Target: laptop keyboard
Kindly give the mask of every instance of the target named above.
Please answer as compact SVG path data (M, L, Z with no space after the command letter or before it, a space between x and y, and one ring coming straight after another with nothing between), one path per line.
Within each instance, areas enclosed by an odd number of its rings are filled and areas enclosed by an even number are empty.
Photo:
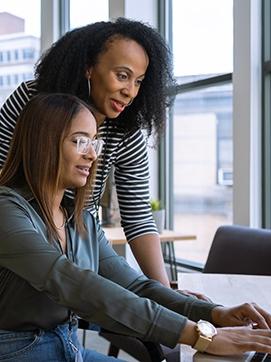
M256 362L271 362L271 356L270 354L260 353L256 352L252 358L251 361Z

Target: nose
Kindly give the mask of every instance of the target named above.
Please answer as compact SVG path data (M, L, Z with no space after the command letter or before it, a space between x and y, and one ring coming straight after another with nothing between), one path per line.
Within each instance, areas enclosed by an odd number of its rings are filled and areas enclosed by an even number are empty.
M97 159L97 155L93 146L91 145L89 145L89 148L87 153L83 155L84 158L92 161L93 162Z
M123 87L123 94L127 97L131 98L135 98L136 97L139 90L134 81L128 81L126 85L124 89Z

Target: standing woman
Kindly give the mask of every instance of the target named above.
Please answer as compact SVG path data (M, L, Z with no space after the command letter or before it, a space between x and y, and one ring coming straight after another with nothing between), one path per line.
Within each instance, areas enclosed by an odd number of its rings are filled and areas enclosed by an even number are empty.
M70 31L56 42L41 58L36 68L36 79L22 83L6 101L0 112L0 167L5 163L11 139L17 119L24 105L36 94L42 92L59 92L73 94L91 105L97 121L99 137L104 140L105 145L98 161L96 185L88 206L96 214L110 169L114 166L116 185L121 217L121 224L133 252L143 272L149 277L158 280L168 287L169 283L165 270L162 256L159 236L151 214L149 199L149 170L146 144L147 140L142 131L146 130L147 136L153 132L158 135L164 126L166 105L166 89L172 82L171 66L168 48L159 34L152 28L139 22L120 18L115 22L100 22Z

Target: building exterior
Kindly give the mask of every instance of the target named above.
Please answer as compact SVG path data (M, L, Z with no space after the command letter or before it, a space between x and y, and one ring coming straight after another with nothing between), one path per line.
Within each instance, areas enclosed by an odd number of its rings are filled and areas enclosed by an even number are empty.
M19 84L23 81L33 78L34 65L39 57L40 49L40 39L34 36L26 34L24 31L24 19L18 17L5 12L0 13L0 88L0 106L8 96L16 87Z

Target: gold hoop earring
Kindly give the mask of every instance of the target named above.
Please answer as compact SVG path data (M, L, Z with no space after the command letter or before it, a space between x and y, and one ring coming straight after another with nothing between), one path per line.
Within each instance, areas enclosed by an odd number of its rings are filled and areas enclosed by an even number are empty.
M88 87L88 91L90 97L91 95L91 82L89 77L87 80Z

